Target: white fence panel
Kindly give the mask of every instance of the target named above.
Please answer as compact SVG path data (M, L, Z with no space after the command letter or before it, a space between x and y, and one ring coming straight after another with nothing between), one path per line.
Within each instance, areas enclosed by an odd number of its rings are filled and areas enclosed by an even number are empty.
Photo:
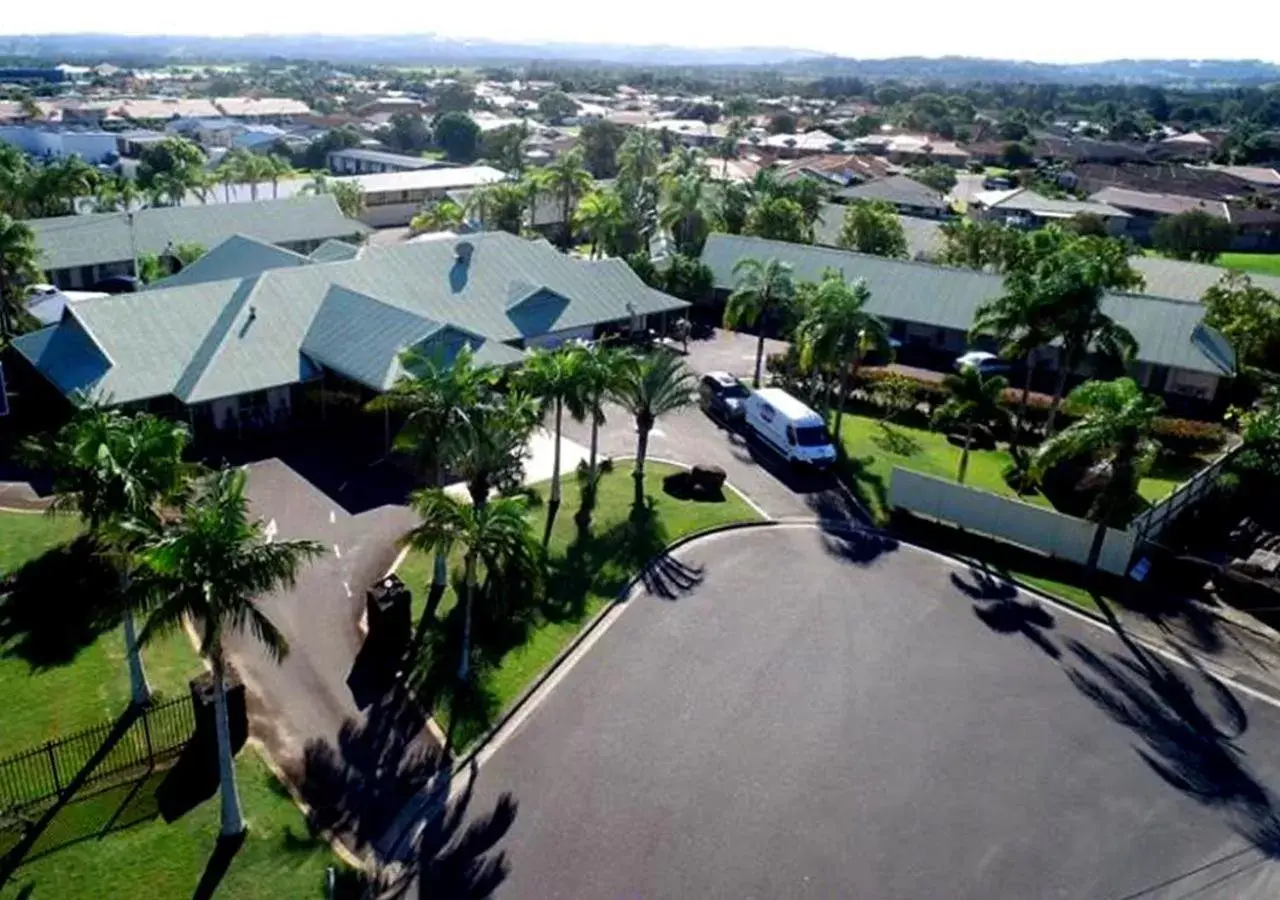
M894 467L889 488L890 505L1027 547L1055 557L1082 564L1087 562L1095 528L1093 523L986 491L970 488L951 481ZM1136 536L1134 532L1109 529L1097 564L1104 571L1114 574L1125 574L1134 550Z

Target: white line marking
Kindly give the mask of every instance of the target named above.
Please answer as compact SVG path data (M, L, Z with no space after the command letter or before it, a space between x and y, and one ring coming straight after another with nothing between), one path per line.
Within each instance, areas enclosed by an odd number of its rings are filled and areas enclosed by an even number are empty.
M344 581L342 584L347 598L350 599L353 595L348 582Z
M336 542L333 546L333 550L336 558L341 559L341 551L339 546Z
M383 577L386 578L395 573L403 563L409 552L410 549L407 545L402 547L399 553Z
M333 525L336 521L336 515L335 511L331 509L329 513L329 523Z
M265 543L271 544L278 533L278 526L276 520L272 517L264 529Z

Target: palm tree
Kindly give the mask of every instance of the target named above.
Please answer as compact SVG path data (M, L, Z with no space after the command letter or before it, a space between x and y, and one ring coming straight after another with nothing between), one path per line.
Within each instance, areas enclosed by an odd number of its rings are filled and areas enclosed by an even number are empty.
M469 413L460 425L445 434L442 451L450 462L450 467L466 482L473 504L479 507L485 505L493 489L519 480L528 440L541 419L541 407L537 400L521 390L513 390L504 395L494 395Z
M278 197L278 190L279 180L292 178L295 172L289 161L277 154L269 154L265 159L266 164L263 169L272 185L273 199Z
M327 193L332 194L342 214L348 218L357 219L364 214L366 207L364 192L357 182L333 180L329 182Z
M503 497L483 505L469 505L456 500L438 488L415 492L409 503L422 520L406 537L406 542L417 549L445 558L456 547L463 548L464 572L462 595L463 627L457 678L464 682L469 678L471 649L472 609L478 585L478 569L482 562L488 572L509 571L513 564L528 572L536 569L538 556L526 516L525 498Z
M0 213L6 213L18 219L28 214L28 192L32 176L32 166L27 156L15 146L6 142L0 142Z
M1089 381L1074 389L1066 400L1067 409L1079 419L1040 445L1033 460L1032 471L1037 478L1058 462L1087 455L1107 462L1109 477L1088 512L1088 518L1098 524L1086 564L1091 571L1095 569L1109 525L1123 525L1129 512L1141 478L1155 457L1158 447L1151 437L1153 423L1162 406L1160 399L1144 393L1132 378L1123 378L1111 381Z
M667 413L676 411L692 404L695 398L696 378L680 359L666 351L659 350L647 353L630 355L619 368L617 382L612 386L611 397L634 417L638 437L634 474L634 507L639 510L644 504L644 471L649 435L658 418Z
M561 156L544 169L545 189L560 200L562 207L562 248L567 248L573 241L572 214L575 203L592 189L594 182L589 171L583 167L584 154L581 147L576 147Z
M240 183L241 179L237 164L237 158L228 153L213 172L214 177L224 188L224 201L230 204L232 186ZM324 176L321 174L316 177L316 183L319 184ZM320 189L315 193L324 193Z
M489 402L500 373L494 367L476 366L471 348L465 347L450 361L438 355L430 356L412 350L402 358L401 365L405 373L395 381L390 389L369 403L371 410L395 411L404 415L404 423L395 439L395 447L413 458L426 471L433 472L436 485L440 485L450 464L446 436L467 423L483 403ZM443 555L437 555L434 567L432 599L437 603L447 584L447 561ZM426 613L433 616L435 610L433 603Z
M587 384L586 373L582 365L582 357L570 348L561 348L554 350L536 349L528 357L519 375L519 382L530 394L541 402L544 411L554 411L554 435L553 466L549 504L548 522L551 522L561 502L561 446L563 414L566 407L571 408L571 414L580 412L583 408L583 397Z
M460 227L464 220L464 211L458 204L451 200L446 199L427 204L410 222L410 229L414 234L448 231L453 231Z
M576 232L584 232L590 236L592 241L591 258L600 256L602 246L609 246L626 219L622 203L618 195L614 191L595 190L583 197L573 215L573 227Z
M934 427L957 425L963 426L964 441L957 476L958 483L963 484L966 477L974 430L1007 420L1008 415L1001 402L1002 392L1009 386L1005 377L994 375L986 378L976 366L966 366L960 373L947 375L943 383L951 393L949 399L935 411L933 418Z
M499 182L480 187L473 191L467 201L467 213L478 218L484 228L505 231L512 234L519 235L523 226L527 202L527 193L521 185L513 182Z
M0 213L0 342L4 342L16 332L18 323L26 317L25 294L26 286L39 280L40 272L37 263L39 253L34 234L28 226L4 213Z
M871 297L870 290L861 279L850 286L840 272L828 271L811 292L802 319L796 330L796 342L799 347L802 366L807 370L816 365L836 370L839 374L839 397L833 431L839 441L850 376L856 375L857 369L865 355L871 349L887 350L889 343L888 331L882 320L864 310Z
M598 461L599 429L606 421L606 406L625 366L629 364L629 357L621 351L600 343L589 345L579 345L572 350L579 358L578 364L583 374L583 385L579 405L570 409L576 418L591 418L591 435L589 443L588 477L583 499L581 520L584 527L589 523L595 499L598 480Z
M696 254L706 232L711 210L711 201L705 189L707 181L705 171L699 170L675 176L667 181L665 195L659 210L659 224L673 233L677 247L681 253Z
M226 662L224 636L229 631L249 631L277 662L286 656L289 648L286 638L253 601L256 597L284 587L293 587L301 564L321 554L321 545L312 541L268 540L262 520L250 520L245 492L245 469L224 469L214 474L202 490L183 504L178 519L145 549L143 559L155 581L152 587L154 604L140 635L144 643L190 620L200 635L200 654L209 662L212 672L221 795L221 833L224 838L235 837L244 831L230 739L225 690Z
M657 175L662 158L662 145L657 134L650 129L638 128L630 131L617 151L618 177L621 182L636 185Z
M752 258L743 258L736 263L733 270L736 285L727 302L724 317L725 327L757 326L758 336L753 381L753 388L760 388L764 355L765 325L770 316L788 307L795 299L796 289L791 266L774 258L765 262Z
M133 704L140 706L148 703L150 693L140 653L130 595L140 544L159 530L165 510L183 501L196 468L182 460L190 437L184 425L144 413L131 416L92 402L82 402L69 422L47 442L26 445L27 454L39 465L53 472L56 498L51 511L74 511L84 520L92 537L111 560L119 580L120 595L126 604L122 617Z
M1022 360L1025 372L1020 398L1012 429L1011 450L1015 461L1022 468L1025 458L1021 452L1022 436L1035 369L1037 352L1054 337L1048 310L1036 293L1016 289L1015 279L1009 279L1009 287L1003 295L979 306L970 333L975 338L982 335L992 336L1001 343L1000 355L1007 359Z

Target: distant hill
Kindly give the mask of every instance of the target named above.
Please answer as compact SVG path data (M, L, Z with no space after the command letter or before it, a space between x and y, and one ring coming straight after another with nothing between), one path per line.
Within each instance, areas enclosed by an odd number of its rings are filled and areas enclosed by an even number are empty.
M526 44L479 40L462 40L430 35L364 36L318 35L264 35L233 37L84 34L0 36L0 58L98 62L106 59L133 62L253 61L271 57L353 63L465 65L538 62L597 63L642 67L679 66L746 67L775 66L789 74L811 76L853 76L874 79L1010 82L1173 84L1192 86L1280 83L1280 65L1257 60L1118 60L1080 64L1055 64L962 57L905 57L877 60L859 60L798 49L770 47L696 48L661 45Z

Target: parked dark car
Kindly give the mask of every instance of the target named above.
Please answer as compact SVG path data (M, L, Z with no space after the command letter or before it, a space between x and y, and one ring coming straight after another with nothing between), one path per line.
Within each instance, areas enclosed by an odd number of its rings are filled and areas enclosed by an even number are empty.
M707 413L730 423L740 421L745 413L745 401L750 395L750 390L731 374L724 372L711 372L702 377L699 387L699 405Z

